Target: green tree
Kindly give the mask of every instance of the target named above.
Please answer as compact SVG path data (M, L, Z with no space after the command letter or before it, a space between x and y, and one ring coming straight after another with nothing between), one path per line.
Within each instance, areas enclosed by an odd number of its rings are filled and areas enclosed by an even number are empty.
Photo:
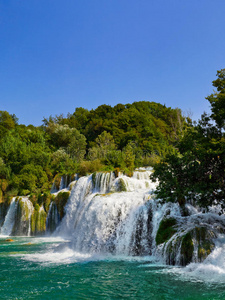
M17 119L15 115L11 115L6 111L0 111L0 140L7 132L8 131L14 128L17 124L18 119Z
M198 124L194 126L190 124L187 126L182 138L177 144L177 151L167 155L165 159L155 166L155 171L152 177L154 180L159 179L159 184L157 191L158 197L166 201L176 201L183 205L186 200L196 201L202 206L206 207L214 203L219 203L224 205L225 195L225 138L224 133L221 129L225 121L223 113L217 108L224 104L224 100L222 95L223 91L223 82L224 78L219 71L220 77L212 83L215 87L215 82L219 89L219 94L215 93L207 98L212 103L212 113L211 117L204 113ZM217 121L214 126L213 120Z
M114 141L113 136L109 133L105 131L103 131L102 134L101 134L96 138L94 146L89 150L89 157L93 160L98 158L104 161L106 158L108 153L111 151L115 150L116 147Z
M130 172L133 172L134 167L135 157L134 151L132 145L132 143L129 143L123 150L123 159L126 167L126 169L127 167Z
M220 69L222 70L217 71L217 79L213 81L213 86L217 88L217 92L215 92L207 97L206 99L210 102L211 106L212 113L211 116L216 122L219 128L221 128L225 126L225 69Z
M68 146L67 150L70 155L70 156L73 160L74 158L76 162L79 162L84 159L84 158L86 151L86 140L85 136L81 134L74 128L73 130L73 134L71 137L70 142Z

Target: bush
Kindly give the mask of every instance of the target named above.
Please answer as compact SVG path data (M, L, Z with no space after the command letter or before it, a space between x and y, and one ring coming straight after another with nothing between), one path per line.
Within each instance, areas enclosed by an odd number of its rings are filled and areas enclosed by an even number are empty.
M99 159L95 159L97 160L89 161L82 161L79 166L78 171L78 173L82 176L86 176L84 175L90 174L103 169L104 165L102 165Z

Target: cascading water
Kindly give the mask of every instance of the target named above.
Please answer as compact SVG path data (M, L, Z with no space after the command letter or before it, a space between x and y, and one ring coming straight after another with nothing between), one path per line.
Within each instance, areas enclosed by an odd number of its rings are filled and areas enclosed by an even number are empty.
M156 184L151 182L149 178L151 171L146 171L142 170L134 172L133 177L128 177L121 174L116 179L113 173L99 173L80 178L72 190L68 203L65 210L65 216L54 234L59 236L70 238L73 250L84 253L111 253L117 255L152 255L156 257L166 264L179 265L184 265L194 262L203 261L209 253L213 251L215 244L213 240L219 238L219 232L225 232L225 224L224 217L214 212L208 213L204 213L187 203L185 208L181 208L178 204L169 202L164 204L154 198L154 191Z
M60 221L60 217L58 212L56 204L52 201L50 205L46 221L46 231L48 234L54 232L56 228L58 225Z
M1 228L1 232L0 230L1 235L4 235L9 236L11 233L12 232L15 221L15 216L17 208L18 203L14 197L11 201L10 206L6 215L5 220L2 227Z
M55 195L55 201L51 202L47 216L43 206L34 208L28 197L22 197L12 200L1 229L1 235L47 235L51 234L69 239L73 251L86 255L99 253L130 256L140 256L151 255L169 265L184 265L202 262L208 257L212 257L214 252L223 253L225 241L224 237L225 231L225 219L223 211L218 206L210 208L208 213L204 212L188 203L182 208L176 203L162 203L154 198L154 191L157 183L152 183L149 177L151 171L138 170L134 172L133 177L128 177L120 173L117 178L113 172L97 173L83 177L71 183L69 188L63 190L63 193L71 193L63 213L59 201L62 191L58 191Z
M70 198L66 208L66 214L60 225L55 234L72 238L73 249L87 253L106 252L128 255L149 254L151 251L150 247L151 231L148 220L149 202L151 197L150 190L155 188L155 184L152 183L149 178L149 172L140 172L143 176L139 179L136 172L132 179L122 175L116 179L113 173L98 173L87 177L83 177L79 179L76 185L72 190ZM128 192L114 192L119 190L118 184L122 178Z
M113 172L109 172L111 173L101 173L93 174L92 177L96 176L93 182L94 187L94 191L98 192L102 194L110 192L112 190L114 181L115 180L115 176Z

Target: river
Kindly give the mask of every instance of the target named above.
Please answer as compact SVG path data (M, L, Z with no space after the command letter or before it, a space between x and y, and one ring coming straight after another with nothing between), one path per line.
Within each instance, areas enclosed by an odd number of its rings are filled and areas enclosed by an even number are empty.
M225 299L224 275L210 276L210 272L206 272L204 277L195 276L186 270L187 268L165 266L154 260L154 257L141 257L92 255L75 252L70 247L70 241L57 238L10 237L11 241L7 241L7 237L1 237L0 242L0 295L1 299L161 299Z

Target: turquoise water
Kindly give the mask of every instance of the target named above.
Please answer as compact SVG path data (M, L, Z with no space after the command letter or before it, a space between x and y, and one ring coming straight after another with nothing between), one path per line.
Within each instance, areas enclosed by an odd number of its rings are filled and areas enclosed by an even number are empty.
M91 256L87 254L76 253L71 250L69 242L61 240L44 238L12 237L13 241L6 241L6 238L0 238L0 299L225 299L225 287L223 282L212 282L186 276L182 273L182 269L163 266L152 262L151 258L127 258Z

